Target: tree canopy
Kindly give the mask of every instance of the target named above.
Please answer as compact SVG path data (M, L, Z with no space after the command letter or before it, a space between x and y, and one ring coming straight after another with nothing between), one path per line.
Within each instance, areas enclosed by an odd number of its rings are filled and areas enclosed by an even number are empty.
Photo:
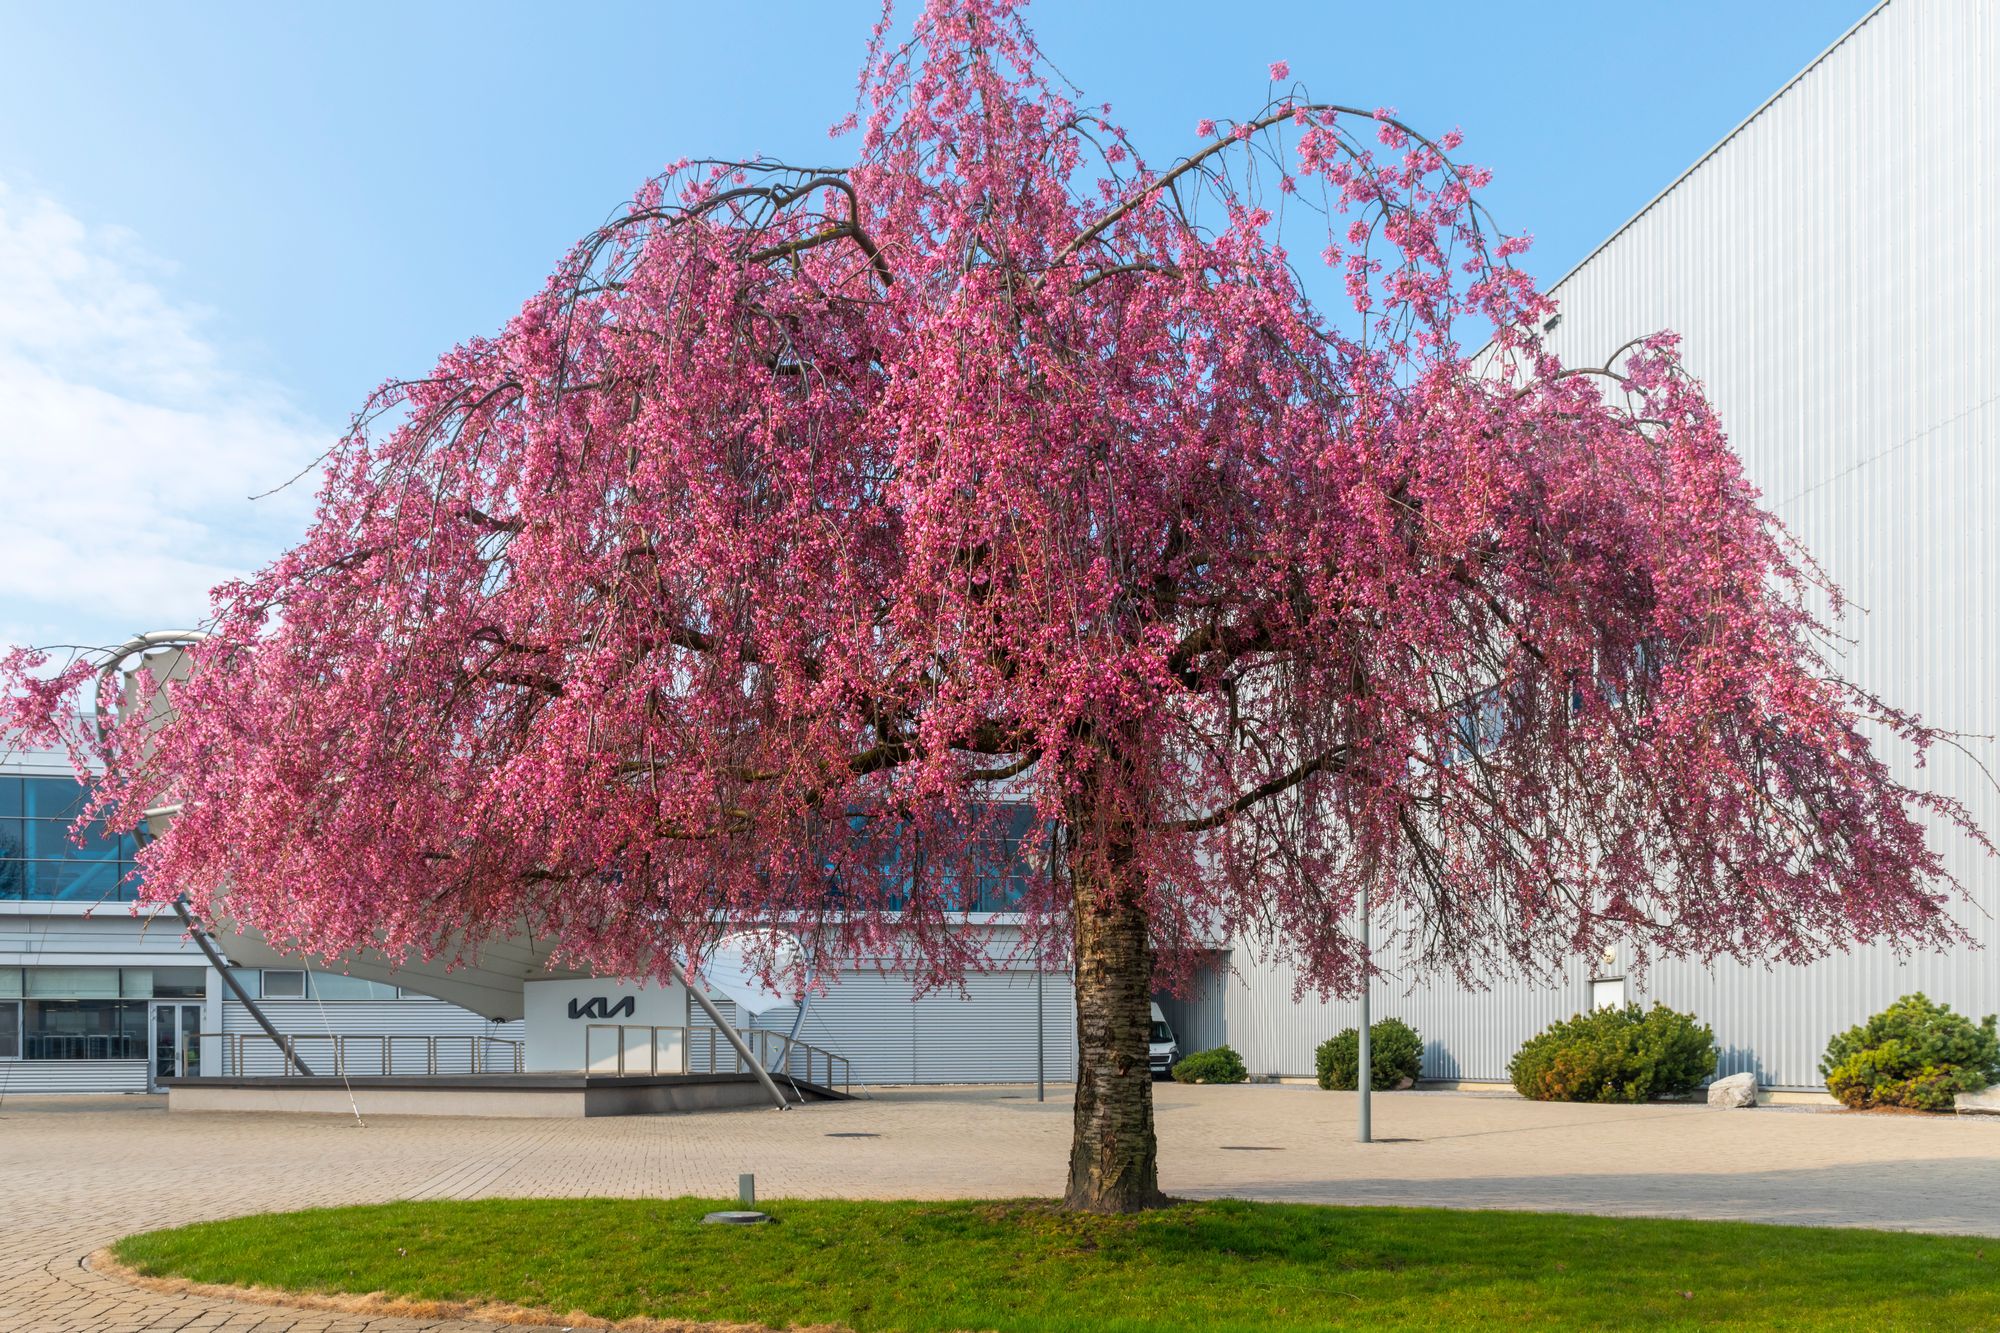
M1201 121L1187 156L1157 161L1050 68L1009 0L931 0L904 41L884 17L864 70L850 167L683 160L582 241L500 332L453 348L424 379L384 386L332 452L311 531L268 570L217 592L212 640L144 747L134 722L105 745L104 800L125 815L171 800L182 812L143 856L148 897L227 895L230 914L306 951L430 949L526 921L578 964L642 974L747 924L787 928L819 959L885 958L941 985L974 961L975 934L952 926L1014 806L1030 805L1025 936L1096 992L1088 955L1113 930L1126 991L1185 976L1199 946L1241 937L1294 963L1307 986L1351 993L1369 967L1353 931L1364 890L1427 967L1469 978L1546 969L1617 940L1647 951L1803 960L1860 940L1946 938L1944 872L1918 816L1964 817L1894 778L1869 735L1927 746L1936 733L1840 678L1823 646L1822 579L1762 507L1670 334L1641 337L1592 370L1560 366L1539 342L1551 308L1476 201L1487 175L1386 112L1319 102L1274 64L1267 103L1241 121ZM41 682L15 657L16 720L33 722L90 668Z

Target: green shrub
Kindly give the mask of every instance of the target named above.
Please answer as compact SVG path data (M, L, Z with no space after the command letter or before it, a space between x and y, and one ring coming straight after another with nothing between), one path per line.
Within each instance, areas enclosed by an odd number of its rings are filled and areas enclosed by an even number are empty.
M1865 1024L1831 1038L1820 1067L1830 1092L1847 1106L1858 1109L1886 1106L1950 1112L1956 1093L1976 1091L2000 1080L2000 1033L1996 1033L1996 1017L1990 1015L1978 1023L1919 993L1900 998Z
M1424 1043L1416 1030L1399 1019L1389 1018L1371 1024L1371 1087L1380 1090L1396 1089L1414 1082L1420 1075ZM1350 1027L1319 1045L1315 1054L1319 1087L1329 1090L1352 1090L1358 1087L1359 1055L1359 1032Z
M1171 1068L1173 1080L1184 1083L1215 1084L1245 1082L1248 1077L1248 1071L1238 1054L1228 1044L1186 1056Z
M1587 1102L1634 1102L1692 1092L1715 1070L1719 1053L1710 1028L1692 1017L1657 1004L1643 1012L1636 1004L1599 1009L1557 1022L1525 1044L1510 1063L1509 1077L1521 1096L1536 1100Z

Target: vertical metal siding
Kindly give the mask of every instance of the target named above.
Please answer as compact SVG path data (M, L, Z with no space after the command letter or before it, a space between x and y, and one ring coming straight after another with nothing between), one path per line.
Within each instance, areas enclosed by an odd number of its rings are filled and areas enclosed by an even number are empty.
M1550 340L1566 363L1595 363L1628 337L1665 327L1681 332L1687 364L1704 381L1764 499L1850 597L1842 671L1890 702L1973 738L1999 735L2000 544L1993 470L2000 418L2000 7L1983 0L1893 0L1868 20L1557 287L1564 319ZM2000 966L1993 962L2000 884L1994 861L1954 831L1939 829L1936 843L1972 895L1956 915L1987 952L1962 949L1898 959L1888 947L1870 947L1801 968L1664 963L1647 979L1642 995L1695 1011L1716 1027L1727 1073L1750 1069L1772 1086L1816 1086L1826 1038L1914 989L1978 1015L2000 1010ZM1972 756L1992 766L1994 745L1983 738L1933 755L1927 769L1892 744L1884 752L1900 778L1962 799L1984 829L2000 832L2000 799Z
M148 1063L143 1060L0 1060L0 1097L19 1094L56 1093L142 1093L148 1091Z
M1393 1017L1412 1025L1424 1040L1423 1076L1430 1079L1504 1081L1507 1064L1521 1043L1551 1022L1584 1009L1593 967L1584 961L1569 962L1558 981L1545 987L1505 981L1487 990L1467 989L1454 981L1423 977L1394 946L1379 951L1377 962L1385 973L1372 994L1372 1017L1377 1021ZM1232 965L1219 1004L1228 1041L1238 1050L1252 1074L1303 1078L1315 1072L1315 1048L1341 1030L1359 1024L1358 1000L1325 1000L1308 991L1296 995L1297 972L1246 944L1231 952ZM1195 1006L1207 1010L1213 1003L1204 996Z
M1987 0L1892 0L1867 19L1556 286L1564 317L1549 342L1567 364L1597 364L1628 338L1668 327L1682 334L1685 360L1706 385L1768 504L1850 597L1842 671L1888 701L1973 738L2000 735L2000 543L1995 476L2000 441L2000 7ZM1982 947L1898 959L1888 947L1870 947L1799 968L1665 962L1629 985L1634 998L1692 1010L1715 1027L1726 1073L1753 1069L1769 1086L1816 1087L1826 1038L1915 989L1977 1016L2000 1010L2000 866L1957 833L1939 829L1937 845L1972 896L1956 916ZM1376 994L1376 1013L1407 1018L1426 1036L1428 1077L1499 1078L1521 1039L1585 1005L1591 964L1580 961L1553 990L1503 983L1483 994L1440 983ZM1255 1072L1311 1073L1311 1045L1354 1021L1354 1005L1292 1002L1292 975L1237 948L1222 1005L1227 1034ZM1959 797L1984 829L2000 834L2000 798L1974 757L2000 773L1992 741L1934 753L1926 769L1893 747L1884 751L1900 778Z
M986 926L991 971L967 974L963 995L954 987L918 997L909 975L880 972L864 963L837 971L808 1007L799 1038L850 1060L853 1081L870 1084L1028 1082L1036 1076L1036 988L1034 971L1012 956L1018 930L1005 924ZM1068 974L1053 971L1042 979L1043 1065L1049 1082L1071 1082L1076 1068L1074 987ZM755 1026L788 1032L796 1012L787 1005L759 1015Z
M1036 1076L1036 980L1032 970L1010 970L966 977L966 995L950 990L923 997L915 1002L916 1081L927 1083L1032 1082ZM1043 980L1044 1068L1049 1082L1071 1082L1076 1075L1074 997L1068 975L1050 974Z
M810 999L800 1038L849 1060L851 1077L856 1083L897 1084L916 1082L915 1008L911 986L907 977L864 970L842 971L823 994Z

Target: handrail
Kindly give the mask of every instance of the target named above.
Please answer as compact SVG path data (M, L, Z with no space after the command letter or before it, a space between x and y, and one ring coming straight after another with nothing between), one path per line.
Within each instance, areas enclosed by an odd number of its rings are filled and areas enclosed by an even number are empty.
M591 1072L613 1072L621 1077L642 1072L630 1059L639 1046L627 1033L644 1033L644 1074L745 1073L743 1060L733 1045L717 1041L721 1034L713 1026L652 1025L599 1023L585 1026L584 1068ZM851 1063L844 1057L770 1029L737 1029L737 1034L767 1070L830 1088L838 1086L843 1093L851 1090ZM597 1032L614 1033L615 1055L607 1053L604 1060L612 1069L599 1071ZM667 1046L667 1065L679 1067L662 1069L662 1033L675 1034ZM802 1062L804 1068L795 1072L795 1060Z
M276 1073L295 1077L297 1047L304 1043L324 1043L330 1045L334 1076L392 1076L402 1073L457 1073L524 1072L524 1041L476 1033L438 1034L402 1033L283 1033L278 1040L262 1032L196 1033L196 1041L216 1040L221 1043L222 1060L216 1076L249 1076L254 1043L268 1043L280 1066ZM398 1070L398 1050L413 1042L422 1042L420 1070ZM357 1075L354 1051L365 1046L374 1059L361 1058ZM461 1059L454 1060L452 1047L464 1042ZM501 1048L496 1061L494 1047Z
M525 1042L481 1034L355 1033L286 1033L279 1042L262 1032L200 1033L197 1042L220 1041L222 1058L213 1076L248 1076L256 1042L269 1045L282 1076L296 1076L298 1046L317 1042L330 1049L333 1075L347 1077L383 1077L401 1074L524 1072ZM630 1075L745 1073L745 1061L713 1026L617 1024L587 1024L584 1035L584 1070ZM851 1065L846 1057L770 1029L738 1029L737 1033L759 1062L773 1073L850 1093ZM420 1069L398 1069L399 1055L411 1043L422 1043ZM614 1033L615 1053L605 1052L603 1060L613 1068L600 1071L598 1033ZM631 1034L645 1034L642 1062L639 1041Z

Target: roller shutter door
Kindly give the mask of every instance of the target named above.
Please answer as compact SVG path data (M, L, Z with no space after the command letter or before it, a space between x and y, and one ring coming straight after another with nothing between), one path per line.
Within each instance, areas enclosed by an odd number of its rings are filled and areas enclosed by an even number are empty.
M916 1081L926 1083L1032 1082L1037 1067L1037 1004L1035 975L1030 969L968 976L964 996L954 989L926 996L916 1003ZM1041 1012L1046 1078L1066 1083L1075 1077L1073 996L1067 975L1044 977Z
M799 1039L848 1059L854 1083L901 1084L915 1082L915 1007L908 978L868 971L842 971L824 995L810 999ZM773 1010L759 1026L790 1028L792 1014Z

